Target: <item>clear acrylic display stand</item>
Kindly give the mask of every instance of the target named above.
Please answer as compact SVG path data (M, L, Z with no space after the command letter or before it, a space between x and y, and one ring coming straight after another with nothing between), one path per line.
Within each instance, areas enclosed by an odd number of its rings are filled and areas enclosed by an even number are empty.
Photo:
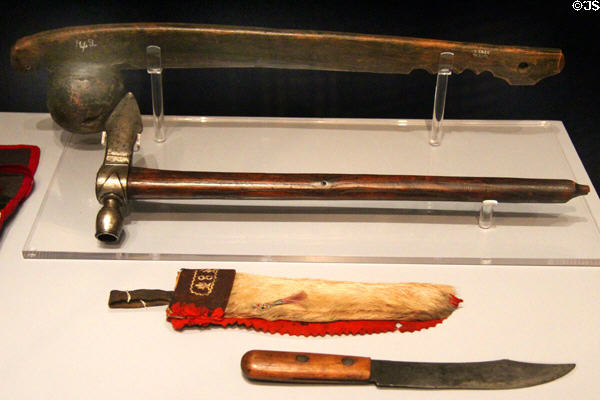
M154 140L159 143L164 142L166 138L164 127L163 93L162 78L162 72L161 49L159 46L151 45L146 48L147 71L150 76L151 84L153 114Z
M432 122L429 139L429 143L433 146L437 146L441 145L443 134L443 129L442 129L447 92L448 80L452 72L454 53L450 52L442 52L440 55L434 97L434 102Z
M25 258L60 258L283 261L456 264L563 265L600 265L600 202L594 190L587 196L576 198L564 204L499 204L495 207L495 229L481 229L477 223L481 203L390 201L297 201L257 200L139 201L131 203L124 227L124 238L119 244L107 245L94 239L95 219L100 206L94 195L95 176L104 156L103 147L85 135L69 135L63 154L23 250ZM549 121L444 121L444 129L452 134L434 152L428 142L428 121L414 120L254 118L214 117L168 117L164 120L170 132L168 146L154 142L151 135L142 135L142 147L133 157L134 166L165 169L246 172L309 172L523 177L572 179L585 185L590 182L561 122ZM152 129L152 117L143 117L145 128Z
M447 94L448 80L452 73L454 53L449 52L440 53L434 98L433 114L429 140L430 145L435 146L440 146L443 138L443 121ZM495 200L490 199L482 202L479 214L478 224L481 229L488 229L493 226L493 208L499 203Z
M494 222L493 219L493 211L494 207L498 205L498 201L494 200L483 200L480 210L478 222L479 223L479 227L483 229L487 229L491 228Z

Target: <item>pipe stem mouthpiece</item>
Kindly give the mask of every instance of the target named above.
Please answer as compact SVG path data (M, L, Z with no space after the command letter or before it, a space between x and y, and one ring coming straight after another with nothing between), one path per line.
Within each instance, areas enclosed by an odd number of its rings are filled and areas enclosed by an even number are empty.
M575 196L586 195L588 194L590 190L589 186L580 184L576 184Z
M122 203L119 199L112 197L103 199L103 206L98 213L96 221L96 232L95 237L99 240L106 243L114 243L120 240L123 228L123 217L121 211Z

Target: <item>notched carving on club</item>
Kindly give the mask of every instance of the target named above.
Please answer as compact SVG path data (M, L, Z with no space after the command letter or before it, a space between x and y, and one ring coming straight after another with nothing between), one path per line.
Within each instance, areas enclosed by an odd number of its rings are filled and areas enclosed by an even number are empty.
M168 23L138 23L72 27L42 32L19 40L11 49L11 63L17 70L28 71L44 68L50 71L49 108L57 123L69 130L81 133L102 131L100 124L111 114L100 105L102 98L109 105L114 106L124 94L118 75L113 72L122 69L146 69L146 46L151 45L161 46L163 68L272 68L321 70L391 74L405 74L417 69L423 69L431 73L436 73L441 51L454 52L453 72L458 73L468 69L478 73L487 71L513 85L531 85L546 77L559 73L564 65L564 57L560 49L508 46L377 35L208 25ZM86 74L90 83L85 90L96 90L99 94L91 96L75 83L68 81L71 73L76 81ZM69 99L69 93L88 100L80 102L56 101L62 97ZM87 75L85 69L82 65L91 67ZM83 110L74 112L79 107Z

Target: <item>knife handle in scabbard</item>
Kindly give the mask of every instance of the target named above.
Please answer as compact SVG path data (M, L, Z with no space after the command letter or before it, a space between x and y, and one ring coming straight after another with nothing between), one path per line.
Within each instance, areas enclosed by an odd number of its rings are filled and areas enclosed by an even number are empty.
M282 382L333 382L368 383L371 372L371 358L361 357L308 353L283 352L275 351L251 350L242 357L241 366L244 376L250 379L256 380Z
M109 308L141 308L164 305L168 305L173 295L173 291L168 291L152 289L139 289L137 290L124 291L116 290L111 290L109 298Z

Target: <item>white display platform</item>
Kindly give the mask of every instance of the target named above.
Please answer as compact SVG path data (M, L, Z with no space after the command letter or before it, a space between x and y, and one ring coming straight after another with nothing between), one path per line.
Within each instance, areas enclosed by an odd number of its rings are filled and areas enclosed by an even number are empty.
M588 196L576 198L565 204L500 204L496 209L495 227L486 231L477 226L480 203L385 201L260 201L221 200L132 202L123 240L117 245L101 243L94 238L95 217L100 207L94 195L95 175L103 160L104 150L96 136L69 135L64 133L65 150L23 251L25 258L56 258L209 260L325 262L560 265L600 265L600 239L598 198L593 189ZM428 120L302 119L278 118L172 117L167 120L167 142L154 143L151 120L146 118L140 151L134 155L133 165L165 169L246 172L300 172L517 177L571 179L589 185L589 180L562 124L555 121L444 121L445 137L440 148L428 145Z
M48 190L67 139L46 114L0 113L0 144L36 144L42 151L33 191L0 233L0 292L2 296L0 311L0 399L104 400L110 397L151 400L208 398L258 400L302 400L395 399L412 400L451 399L552 400L600 398L599 338L600 318L594 310L600 302L600 268L555 266L435 265L319 263L231 262L201 260L185 261L50 259L23 259L22 250ZM166 321L164 307L134 310L110 310L107 305L109 290L144 288L168 289L173 287L177 271L182 268L235 268L240 272L294 278L314 278L370 282L433 282L453 285L464 302L442 325L421 332L352 336L308 338L266 334L239 328L190 329L182 332L175 332ZM371 386L299 385L260 384L243 379L239 365L241 356L250 349L326 352L405 361L480 361L504 358L541 363L577 363L576 368L566 376L547 384L523 389L493 391L381 389ZM589 183L579 163L571 160L574 152L565 133L558 133L557 138L565 149L580 183ZM593 191L586 199L592 214L598 215L598 197ZM560 131L564 130L559 122L551 122ZM578 240L565 236L566 241Z

